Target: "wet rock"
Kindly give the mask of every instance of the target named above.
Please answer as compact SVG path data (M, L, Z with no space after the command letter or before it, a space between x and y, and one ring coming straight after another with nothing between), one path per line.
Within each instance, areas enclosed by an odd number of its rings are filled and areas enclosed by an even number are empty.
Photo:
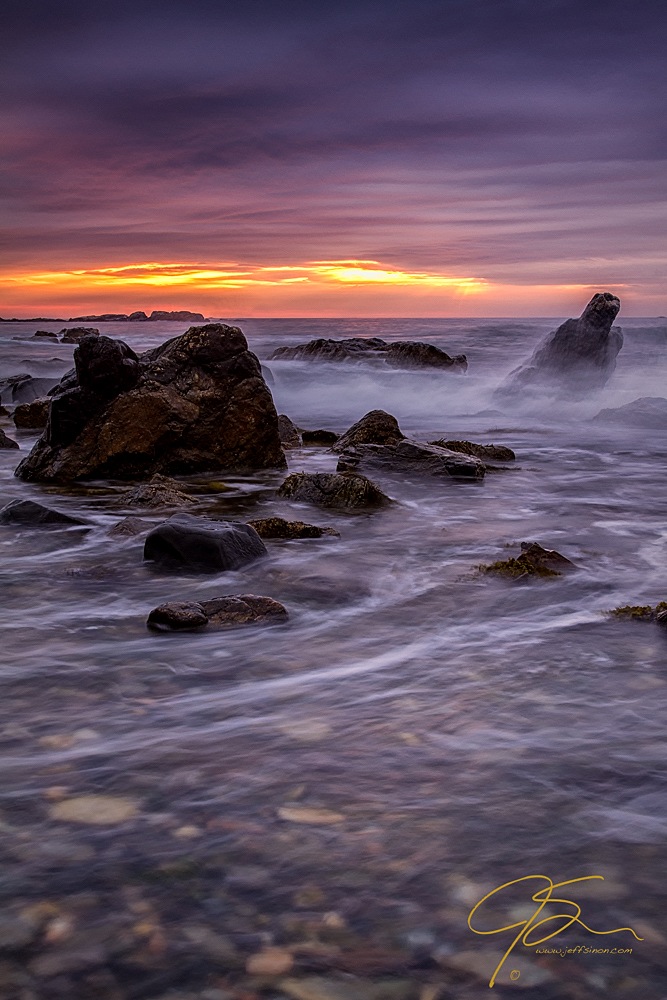
M42 429L46 427L49 411L50 399L48 397L36 399L30 402L22 403L16 406L13 415L14 422L17 428L26 429Z
M547 550L535 542L521 542L521 555L515 558L511 558L479 567L484 572L499 575L515 580L520 580L531 576L544 577L558 577L565 571L571 570L576 568L575 564L555 550Z
M112 536L126 536L130 537L138 535L149 528L149 524L145 521L138 517L128 516L120 521L109 530L108 534Z
M278 517L255 519L248 522L257 532L261 538L297 539L306 538L318 538L326 535L339 537L340 532L330 527L323 527L307 524L301 521L291 521Z
M43 338L58 341L58 334L54 332L50 331L41 330L37 330L34 334L34 338Z
M148 483L139 486L122 495L120 499L123 505L146 507L185 506L197 503L196 499L181 489L179 484L176 480L156 473Z
M51 409L46 431L16 471L17 477L32 481L66 481L90 478L142 479L158 472L167 474L226 469L241 471L286 466L280 442L276 410L256 357L248 351L245 338L238 328L215 324L191 328L185 333L138 357L125 344L106 337L84 337L75 353L75 371L66 374L51 395Z
M603 409L592 420L597 423L606 423L646 429L663 430L667 429L667 398L661 397L641 397L620 407Z
M312 503L319 506L349 508L381 507L393 502L372 482L363 476L346 472L339 474L299 472L288 476L279 489L279 495L300 502Z
M0 429L0 449L11 450L18 450L19 446L17 442L10 438L3 429Z
M278 414L278 425L281 443L284 448L288 449L300 447L302 443L301 434L296 426L286 414Z
M29 500L14 500L0 510L0 523L7 524L20 524L38 527L43 526L51 526L86 525L86 522L82 519L45 506L37 502Z
M70 328L64 328L60 330L61 340L62 343L73 343L77 344L85 337L90 336L99 337L99 329L91 327L72 327Z
M579 319L569 319L541 343L527 362L514 369L496 391L496 397L508 403L515 399L522 400L528 391L542 397L544 390L566 390L569 395L584 398L593 390L603 387L615 370L617 356L623 344L623 336L619 328L611 326L620 309L620 300L609 292L595 294Z
M435 441L429 442L433 445L476 457L484 461L492 460L501 461L512 461L517 458L513 450L504 446L477 444L469 441L440 439Z
M333 450L339 452L349 447L355 447L361 444L394 445L405 438L395 417L383 410L372 410L367 413L347 430L336 442Z
M320 360L330 362L380 360L393 367L418 368L437 368L463 372L467 369L466 355L450 356L436 346L419 342L387 342L378 337L373 338L349 338L337 341L332 339L320 338L301 345L280 347L273 352L270 359Z
M58 383L58 379L53 378L35 377L25 374L19 374L0 380L0 399L4 402L18 403L31 402L36 399L43 397L52 387Z
M133 818L138 814L138 804L134 799L118 796L92 794L74 797L57 802L50 807L49 812L50 818L54 820L92 825L115 825Z
M654 622L663 626L667 626L667 602L661 602L654 607L649 605L637 606L628 605L617 607L608 613L612 616L619 619L638 621Z
M362 444L346 449L341 453L337 467L339 471L375 469L394 473L436 476L456 480L480 480L484 477L485 466L478 458L433 445L423 444L405 437L395 445L384 445Z
M256 531L251 527L241 522L216 521L208 518L182 514L178 514L154 528L145 540L144 558L166 567L185 566L195 569L234 570L267 554L267 550Z
M4 406L0 405L0 417L7 417L10 415L8 410Z
M245 594L243 595L226 595L221 597L199 602L170 603L159 606L151 611L147 620L148 627L157 631L184 631L210 626L225 628L257 623L277 623L286 621L289 615L283 605L271 598Z
M332 446L338 439L338 435L334 432L322 429L314 430L302 430L301 434L303 445L313 445Z

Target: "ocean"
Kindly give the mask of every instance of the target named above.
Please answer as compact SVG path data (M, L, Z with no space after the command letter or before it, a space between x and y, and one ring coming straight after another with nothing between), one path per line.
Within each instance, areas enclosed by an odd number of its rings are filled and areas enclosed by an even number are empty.
M667 631L652 623L611 619L611 608L667 601L667 439L664 428L647 430L591 419L602 409L667 392L667 320L622 318L625 342L611 381L579 403L556 397L535 410L519 399L499 409L492 390L562 319L235 320L265 367L277 408L302 428L342 431L375 407L396 415L404 434L428 441L444 437L510 446L518 457L478 483L370 474L397 504L371 513L320 510L276 497L284 472L185 477L203 515L235 520L277 515L335 527L341 538L268 542L269 558L224 575L160 574L142 560L143 538L110 537L109 529L129 513L119 481L78 484L71 488L20 482L12 472L38 436L1 420L22 451L0 450L0 502L29 497L88 519L92 529L41 530L0 525L1 575L0 742L2 746L0 967L9 999L299 997L303 1000L478 1000L522 920L537 907L523 883L508 891L509 909L493 897L484 938L468 927L469 910L493 888L532 875L560 882L596 874L602 878L570 888L587 928L628 930L597 938L578 923L551 944L590 948L564 957L519 944L499 973L498 987L549 1000L662 998L667 974L667 770ZM277 346L348 335L424 341L469 358L468 374L267 359ZM195 634L153 634L145 626L148 611L165 601L206 599L228 593L256 593L279 599L291 614L287 625ZM59 330L64 324L1 323L0 378L21 373L55 378L72 366L72 345L30 340L35 328ZM557 549L578 569L559 578L513 583L481 573L478 566L517 554L522 540ZM62 820L57 804L89 794L129 803L127 819L105 823ZM142 351L184 331L184 323L97 323L100 330ZM335 471L337 456L323 446L288 451L289 471ZM26 927L23 944L3 947L3 920Z

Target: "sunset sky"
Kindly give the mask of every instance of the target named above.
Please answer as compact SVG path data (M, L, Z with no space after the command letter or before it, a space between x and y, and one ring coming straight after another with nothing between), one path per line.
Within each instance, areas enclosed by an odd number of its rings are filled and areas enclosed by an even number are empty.
M564 316L578 313L594 290L618 293L626 315L667 314L666 103L667 4L646 0L418 0L334 2L275 0L121 0L111 3L94 0L12 0L4 5L1 114L2 200L1 316L73 315L95 312L190 308L216 316Z

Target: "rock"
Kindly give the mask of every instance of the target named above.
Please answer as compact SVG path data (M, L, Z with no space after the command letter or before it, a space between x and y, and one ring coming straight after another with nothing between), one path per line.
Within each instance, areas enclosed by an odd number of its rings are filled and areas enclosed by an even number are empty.
M182 514L178 514L154 528L145 539L144 558L166 567L183 566L195 569L234 570L267 554L267 550L256 531L251 527L241 522L216 521L208 518Z
M121 495L120 499L123 505L147 507L182 506L196 504L197 500L181 489L177 481L160 474L155 474L148 483L139 486Z
M317 428L316 430L302 430L301 434L303 445L315 445L332 446L338 439L338 435L334 432Z
M667 398L661 397L641 397L620 407L603 409L593 418L593 422L618 424L646 429L665 430L667 426Z
M522 400L526 392L534 392L541 396L544 390L565 390L572 396L584 398L593 390L603 387L615 370L617 356L623 344L621 329L611 326L620 308L620 300L609 292L595 294L579 319L569 319L545 338L528 361L512 371L496 391L496 397L508 403L514 398Z
M325 825L336 824L345 821L346 818L344 814L329 809L323 808L299 806L284 806L277 809L277 814L280 819L290 822L312 825Z
M272 518L254 519L248 522L257 532L261 538L297 539L308 538L318 538L326 535L339 537L340 532L330 527L323 527L307 524L301 521L291 521L278 517L270 517Z
M137 517L128 516L120 521L109 530L108 534L112 536L135 536L146 530L149 526L145 521Z
M34 338L44 338L57 341L58 337L57 333L50 331L41 330L37 330L34 334Z
M49 412L50 398L37 398L31 402L22 403L16 406L13 415L14 422L17 428L26 429L42 429L46 427Z
M333 450L339 452L349 447L354 447L361 444L394 445L405 438L395 417L382 410L372 410L367 413L347 430L336 442Z
M280 441L277 416L269 389L262 378L258 359L248 351L245 338L238 328L216 324L190 328L187 332L138 357L120 340L84 337L75 352L75 371L67 373L52 394L48 428L15 473L28 481L66 481L95 478L138 479L157 473L186 473L224 469L243 471L261 468L284 468L286 464Z
M246 972L251 975L266 976L272 976L283 975L292 969L294 962L292 954L286 949L275 947L268 947L248 957L246 964Z
M405 437L395 445L383 445L363 444L346 449L341 453L337 467L339 471L355 470L360 467L398 473L402 475L409 474L436 476L456 480L480 480L484 477L485 465L477 458L434 445L423 444Z
M288 476L279 489L278 494L296 501L310 503L326 507L359 508L385 506L393 502L372 482L363 476L346 472L341 474L315 473L300 472Z
M205 317L200 312L193 312L186 310L167 311L159 310L153 310L148 318L149 321L169 321L176 322L199 323L205 322Z
M273 352L270 359L320 360L337 362L350 361L381 360L393 367L433 367L463 372L467 369L467 358L463 355L452 357L433 345L417 342L387 342L378 337L373 338L350 338L338 341L331 339L320 338L301 345L280 347Z
M288 449L301 447L302 442L301 435L298 429L288 416L284 414L278 414L278 424L281 443L284 448Z
M49 810L50 818L55 820L94 825L113 825L124 822L135 817L138 813L138 803L133 799L125 797L97 794L90 794L63 800L52 805Z
M62 343L77 343L87 336L99 336L99 329L90 327L73 327L69 328L64 328L60 330L61 340Z
M53 378L36 378L26 374L20 374L0 380L0 398L6 402L19 403L30 402L43 396L59 381Z
M83 519L44 506L37 502L29 500L14 500L0 510L0 523L28 525L36 527L43 526L65 526L72 525L87 526Z
M555 550L547 550L535 542L521 542L521 556L479 567L483 572L495 574L518 580L531 576L546 577L553 577L560 576L565 571L575 569L576 565Z
M503 446L478 444L466 441L440 439L429 443L433 445L476 457L483 461L491 460L504 461L511 461L516 459L516 456L512 449Z
M667 625L667 602L661 602L654 608L648 605L640 606L633 606L629 605L618 607L608 613L612 616L622 619L638 621L654 622L664 626Z
M0 405L0 417L8 417L10 414L8 410L4 406Z
M19 446L17 442L10 438L3 429L0 429L0 449L11 450L18 450Z
M147 626L156 631L181 631L197 629L207 626L226 628L258 623L273 624L288 620L288 613L284 606L271 598L254 595L244 594L242 595L225 595L221 597L199 602L170 603L159 606L151 611L147 620Z

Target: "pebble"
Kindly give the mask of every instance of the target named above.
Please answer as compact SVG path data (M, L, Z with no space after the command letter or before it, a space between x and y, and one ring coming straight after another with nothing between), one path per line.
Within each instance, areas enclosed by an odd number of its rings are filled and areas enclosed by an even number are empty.
M202 829L194 825L184 825L172 832L173 836L179 839L195 839L202 835Z
M246 973L253 975L261 975L274 976L283 975L292 969L294 962L292 954L285 949L275 947L264 949L250 956L246 963Z
M136 801L130 798L91 794L63 800L53 805L49 811L50 818L58 821L74 822L97 825L112 825L124 822L135 817L139 811Z
M277 811L279 818L291 822L306 824L319 825L333 824L342 822L347 818L342 814L325 808L284 806L279 808Z

